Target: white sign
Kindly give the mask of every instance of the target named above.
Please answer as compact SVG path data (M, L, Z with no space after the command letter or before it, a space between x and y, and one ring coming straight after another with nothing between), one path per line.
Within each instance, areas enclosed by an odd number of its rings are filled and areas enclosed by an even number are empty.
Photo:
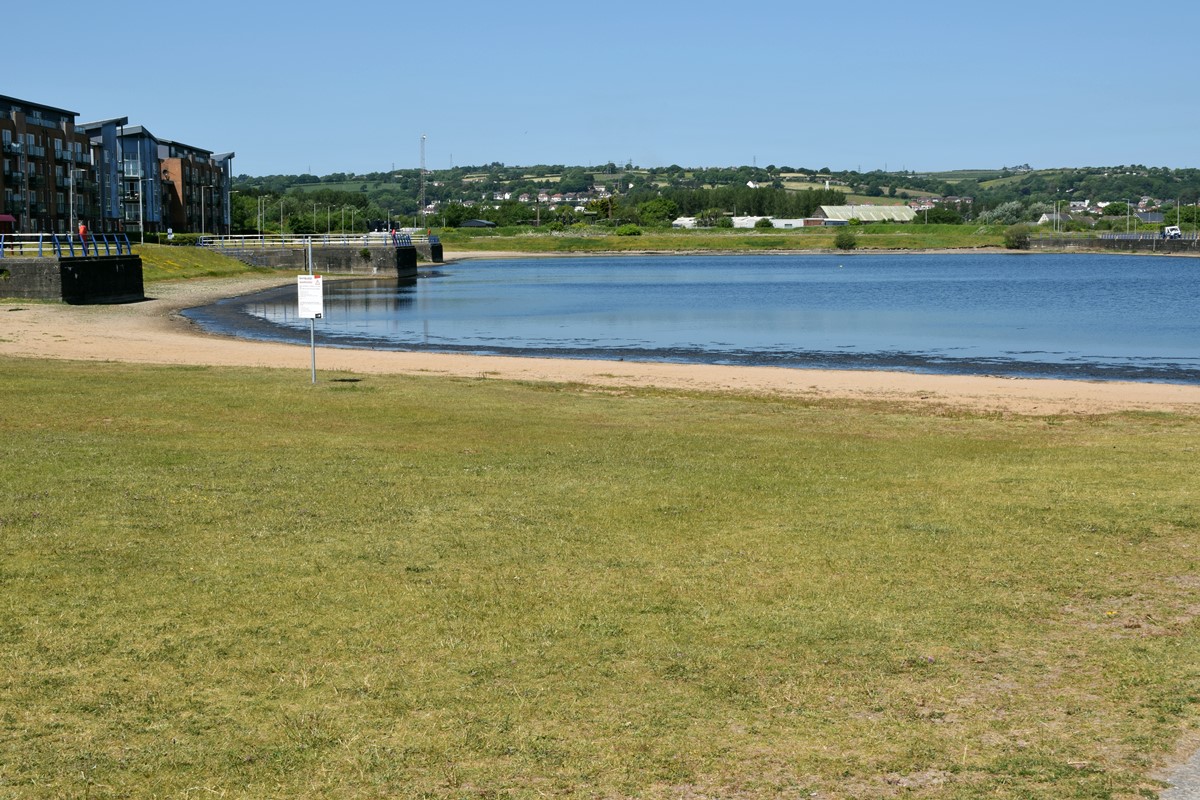
M322 277L318 275L299 275L298 280L298 304L299 318L306 319L323 319L323 294Z

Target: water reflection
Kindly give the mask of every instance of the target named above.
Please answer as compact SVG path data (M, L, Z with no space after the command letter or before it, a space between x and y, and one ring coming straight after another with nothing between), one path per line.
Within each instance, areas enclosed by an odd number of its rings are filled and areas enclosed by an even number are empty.
M578 258L452 264L416 279L327 281L324 318L316 324L318 341L328 346L642 360L1143 380L1200 383L1200 325L1193 311L1200 299L1200 281L1191 260L1110 256L857 256ZM187 312L205 327L240 336L307 342L309 321L296 318L295 287L288 287Z

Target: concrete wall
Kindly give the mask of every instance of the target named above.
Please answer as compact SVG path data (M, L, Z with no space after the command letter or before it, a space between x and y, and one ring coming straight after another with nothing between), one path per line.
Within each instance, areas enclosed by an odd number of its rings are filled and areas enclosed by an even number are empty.
M144 290L141 260L139 256L98 256L73 258L6 258L0 261L0 296L31 299L58 300L75 304L97 304L130 302L144 299Z
M1105 250L1127 252L1173 254L1177 253L1200 254L1200 241L1193 239L1183 239L1171 240L1154 237L1122 239L1111 239L1095 237L1058 237L1036 235L1030 238L1029 249L1078 250Z
M416 247L382 247L368 248L348 246L312 247L314 273L343 273L397 277L417 277L418 251ZM301 272L307 269L307 250L302 248L251 248L242 249L224 248L213 248L213 252L218 252L253 266L272 268Z

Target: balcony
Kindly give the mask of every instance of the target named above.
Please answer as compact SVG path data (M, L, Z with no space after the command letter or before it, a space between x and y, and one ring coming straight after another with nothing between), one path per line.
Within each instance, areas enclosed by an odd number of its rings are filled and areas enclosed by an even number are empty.
M25 179L25 174L23 171L15 170L6 170L5 173L6 182L21 182Z
M45 158L46 151L45 147L30 145L28 148L28 154L30 157L41 158Z
M3 144L3 152L11 154L19 154L23 152L22 145L18 142L8 142Z
M47 178L43 175L35 174L30 177L29 184L31 188L45 188L47 184Z

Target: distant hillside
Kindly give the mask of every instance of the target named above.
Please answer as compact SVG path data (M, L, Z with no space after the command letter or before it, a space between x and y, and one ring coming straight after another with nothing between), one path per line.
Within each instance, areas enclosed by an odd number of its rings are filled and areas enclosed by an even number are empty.
M1200 194L1200 170L1133 166L1032 169L1026 165L988 169L966 169L937 172L838 171L783 165L720 167L642 167L609 163L600 165L553 165L509 166L498 163L426 171L407 169L361 174L238 176L235 182L234 227L241 231L278 230L281 222L288 231L362 230L373 224L419 224L430 219L452 225L465 217L481 217L505 224L531 224L548 220L570 224L586 219L661 224L671 212L699 206L731 214L799 213L819 203L891 204L930 201L946 197L970 198L954 207L965 209L965 219L1014 202L1027 208L1067 201L1140 203L1143 208L1196 204ZM659 200L648 223L641 208Z

